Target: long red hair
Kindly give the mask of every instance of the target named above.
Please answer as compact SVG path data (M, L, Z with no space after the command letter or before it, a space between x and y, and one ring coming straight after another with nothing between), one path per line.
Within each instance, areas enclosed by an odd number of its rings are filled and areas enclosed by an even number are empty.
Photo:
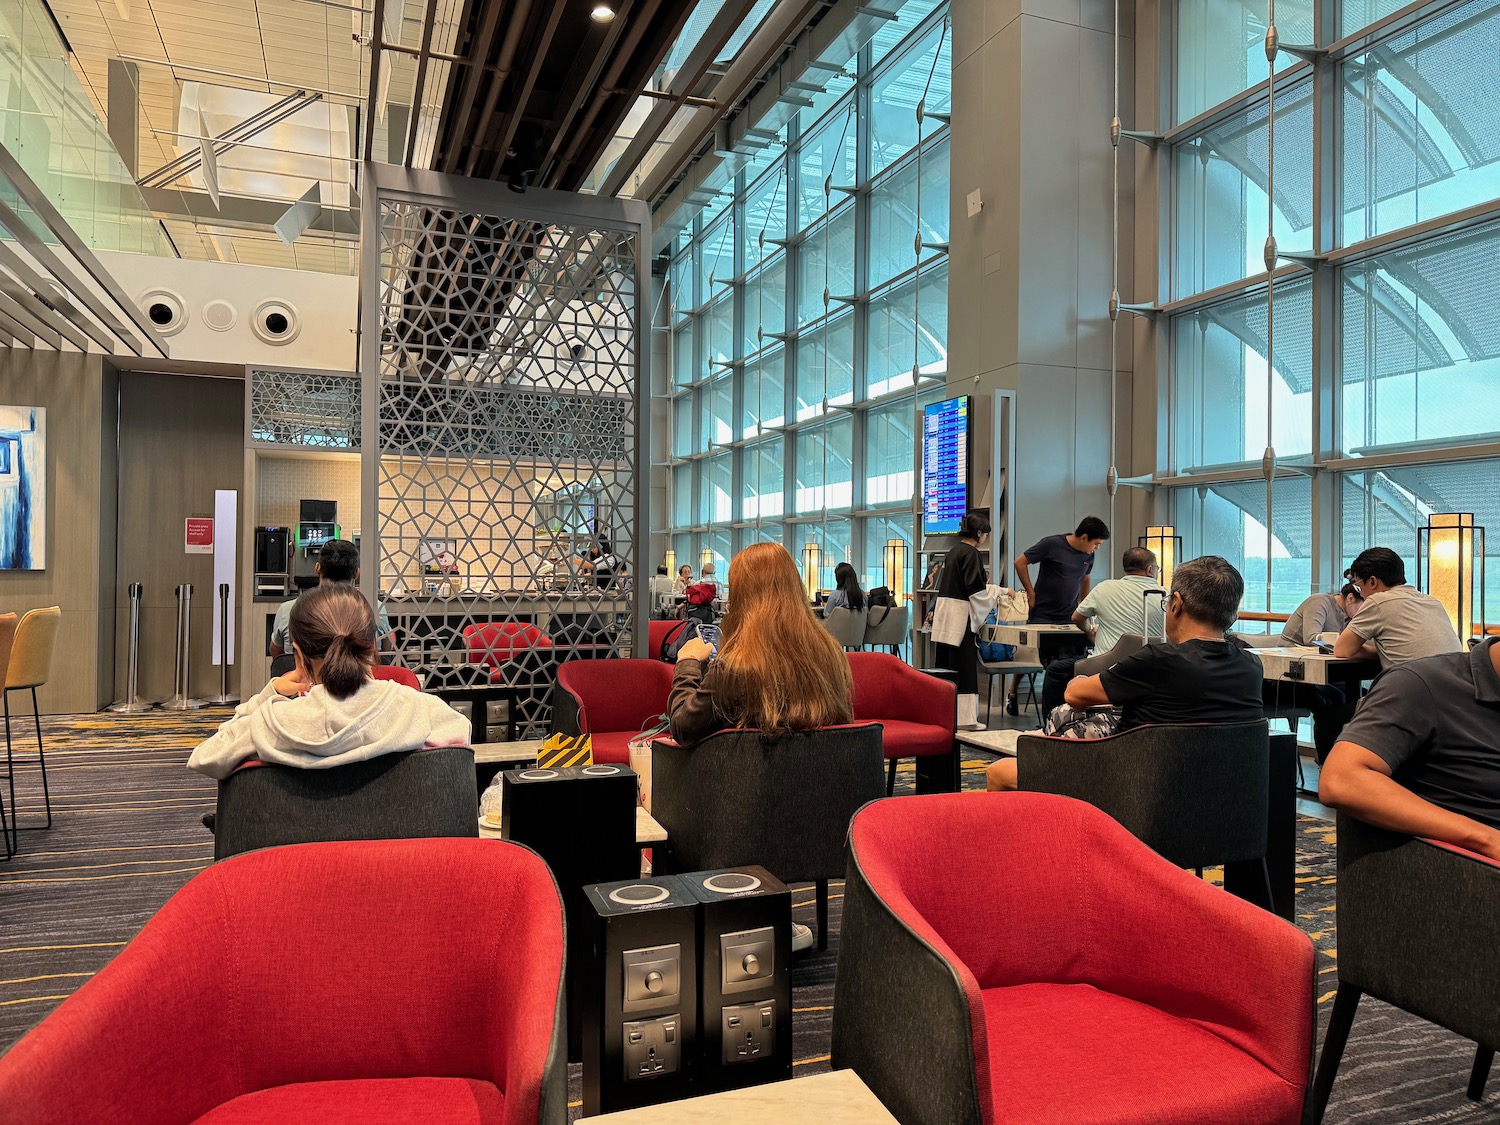
M845 652L812 613L792 556L780 544L765 542L748 546L732 558L729 574L730 606L723 620L716 674L734 682L733 697L742 702L744 713L733 718L742 725L773 733L852 722L852 677Z

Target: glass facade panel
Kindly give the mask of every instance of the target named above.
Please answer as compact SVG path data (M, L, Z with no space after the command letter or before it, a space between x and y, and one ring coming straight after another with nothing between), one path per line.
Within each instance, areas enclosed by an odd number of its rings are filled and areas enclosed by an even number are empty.
M893 586L893 575L885 569L885 549L888 542L896 539L907 547L902 587L909 593L913 588L911 571L915 554L911 551L913 522L911 515L894 515L885 517L872 517L863 521L864 529L863 564L860 569L860 580L866 592L881 586Z
M870 172L876 174L938 130L941 124L925 113L948 114L951 109L951 39L946 24L940 24L921 37L875 80L871 90L870 111ZM916 112L919 102L924 107L924 118L919 127Z
M1346 245L1495 198L1500 190L1500 67L1495 64L1495 49L1500 40L1500 6L1492 0L1478 0L1458 7L1346 63L1342 95L1344 146L1340 163L1343 239Z
M1225 557L1241 571L1245 584L1244 609L1288 614L1313 591L1312 559L1311 480L1304 477L1283 477L1276 480L1272 502L1272 533L1267 554L1266 485L1264 480L1218 483L1194 489L1177 489L1177 525L1187 558L1210 554ZM1267 591L1267 560L1269 556L1271 575L1269 598Z
M712 539L718 552L761 540L783 542L796 558L809 538L821 547L820 583L829 586L835 564L846 558L873 576L882 570L885 539L911 536L913 412L918 401L942 396L946 359L949 145L946 123L926 117L918 169L916 104L926 93L926 110L947 113L951 83L951 34L941 2L909 0L863 49L734 177L733 186L693 219L674 245L668 272L672 383L692 390L672 402L664 453L691 459L672 469L671 541L696 568L698 551ZM913 364L933 380L913 395ZM917 239L937 246L923 251L918 274ZM877 513L853 515L856 503Z
M1500 398L1493 392L1500 383L1500 323L1493 313L1494 295L1500 291L1500 222L1386 254L1341 272L1343 346L1340 352L1345 451L1356 456L1392 446L1460 439L1493 438L1500 433Z
M1267 311L1264 293L1221 303L1173 320L1178 463L1187 468L1258 461L1267 446L1267 410L1275 421L1270 443L1282 458L1311 452L1312 355L1311 351L1312 289L1308 280L1277 286L1274 373L1267 384Z
M1175 183L1174 244L1172 287L1174 297L1182 297L1264 272L1264 246L1267 235L1267 106L1263 100L1175 148L1172 155ZM1306 252L1312 249L1312 85L1310 79L1278 94L1275 153L1275 233L1280 251Z
M1265 47L1269 0L1183 0L1175 6L1176 64L1174 78L1175 123L1182 123L1266 80L1268 68ZM1280 0L1275 13L1279 37L1283 43L1311 45L1314 41L1313 0ZM1297 63L1296 57L1283 53L1278 58L1278 73Z

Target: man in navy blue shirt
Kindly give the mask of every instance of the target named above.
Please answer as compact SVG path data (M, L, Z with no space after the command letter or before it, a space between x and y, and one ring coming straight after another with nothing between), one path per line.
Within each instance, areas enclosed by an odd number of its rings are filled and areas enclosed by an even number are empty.
M1014 564L1018 579L1027 596L1030 608L1029 623L1069 624L1077 605L1088 592L1095 553L1109 537L1109 529L1101 519L1091 516L1082 520L1073 534L1054 534L1044 538L1017 557ZM1031 580L1030 569L1034 564L1039 568L1035 585Z

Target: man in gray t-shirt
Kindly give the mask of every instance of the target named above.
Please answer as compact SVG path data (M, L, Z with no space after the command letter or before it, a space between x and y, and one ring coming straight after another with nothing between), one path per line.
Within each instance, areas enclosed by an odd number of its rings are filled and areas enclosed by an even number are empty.
M1363 598L1354 583L1346 582L1337 594L1320 593L1312 595L1303 601L1289 617L1280 634L1280 644L1290 646L1310 646L1318 634L1327 632L1340 633L1363 607Z
M1500 859L1500 637L1467 651L1414 660L1381 674L1342 733L1321 773L1319 795L1323 803L1389 830L1438 840Z
M1339 636L1334 649L1335 657L1352 658L1363 656L1377 657L1386 669L1423 657L1464 651L1442 603L1406 584L1404 562L1389 548L1377 547L1361 552L1345 574L1364 596L1364 605Z

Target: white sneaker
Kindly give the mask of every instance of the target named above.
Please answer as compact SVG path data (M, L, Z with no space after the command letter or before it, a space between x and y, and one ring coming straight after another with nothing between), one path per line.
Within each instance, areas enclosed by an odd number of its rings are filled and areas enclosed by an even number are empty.
M802 952L814 946L814 936L810 927L803 924L792 922L792 937L791 948L793 953Z
M965 724L959 724L956 729L971 732L983 731L988 729L986 724L976 721Z

